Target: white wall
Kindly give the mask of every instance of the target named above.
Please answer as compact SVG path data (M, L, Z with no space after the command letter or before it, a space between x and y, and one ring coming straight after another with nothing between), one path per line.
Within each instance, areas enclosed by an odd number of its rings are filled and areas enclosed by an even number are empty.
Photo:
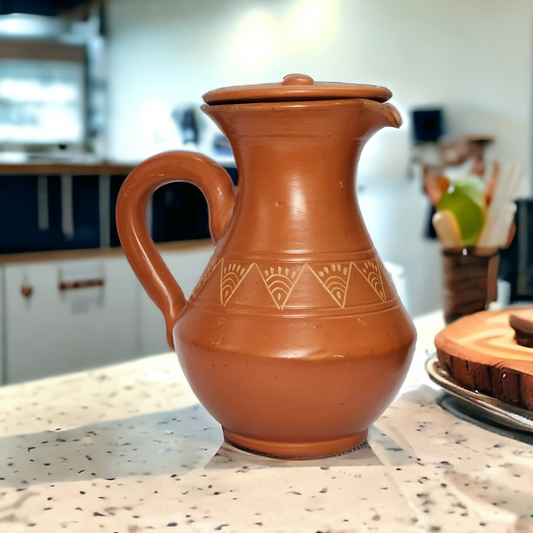
M429 206L417 183L406 181L410 142L409 109L432 104L445 108L447 130L450 137L469 134L495 135L497 141L488 154L508 165L518 161L530 176L533 53L533 0L108 0L110 105L110 158L135 162L154 153L180 146L176 128L168 115L179 102L201 102L201 95L210 89L230 85L280 81L286 73L303 72L319 80L339 81L385 85L395 93L391 102L398 107L407 124L400 130L384 129L367 144L359 166L359 182L368 185L360 197L367 227L382 258L404 267L409 297L409 311L415 315L440 307L440 252L438 244L421 240Z
M218 86L281 80L289 72L304 72L319 80L355 82L385 85L395 93L392 101L402 112L407 124L401 131L383 130L368 146L360 167L360 178L375 180L401 176L406 172L409 144L408 109L423 105L439 105L445 108L447 129L450 136L466 134L493 134L498 141L489 154L507 163L518 162L529 170L531 141L533 41L533 1L527 0L108 0L110 94L109 155L113 159L135 161L177 145L178 137L169 115L173 107L181 102L199 102L203 93Z

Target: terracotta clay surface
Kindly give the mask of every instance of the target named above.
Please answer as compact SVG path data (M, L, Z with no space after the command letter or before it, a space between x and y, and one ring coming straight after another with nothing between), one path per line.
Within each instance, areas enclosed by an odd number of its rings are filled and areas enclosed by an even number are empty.
M435 338L435 343L439 360L445 364L451 376L466 388L492 396L509 403L533 410L533 349L519 345L514 338L515 332L509 323L510 316L523 317L531 316L531 310L519 310L515 309L497 312L485 311L461 318L441 331Z
M357 162L365 142L383 126L399 127L402 120L394 107L380 102L391 95L383 88L342 84L343 97L337 96L338 84L316 84L306 75L290 75L273 89L277 95L272 102L272 85L222 89L205 101L225 103L201 107L231 141L239 173L239 186L235 189L224 170L206 157L188 152L168 152L151 158L137 167L124 183L117 205L117 226L124 251L141 282L165 316L169 342L176 349L182 367L198 399L222 425L226 439L239 447L275 456L300 458L331 455L352 449L365 441L369 425L376 420L395 396L409 367L416 336L412 322L403 308L391 280L372 245L357 204L354 177ZM215 252L188 303L157 252L146 228L145 206L154 189L172 181L187 181L200 187L208 201ZM254 102L243 103L242 94Z
M207 104L263 102L272 101L299 101L352 98L366 98L382 102L389 100L393 94L388 89L379 86L356 84L315 82L311 77L300 74L288 74L281 83L273 83L245 86L225 87L208 92L202 97Z

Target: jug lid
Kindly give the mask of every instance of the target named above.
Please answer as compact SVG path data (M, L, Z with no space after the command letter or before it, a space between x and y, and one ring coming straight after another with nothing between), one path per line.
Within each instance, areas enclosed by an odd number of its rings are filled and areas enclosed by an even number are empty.
M384 102L390 99L392 95L391 91L384 87L371 85L355 84L335 82L316 82L309 76L302 74L289 74L283 78L283 82L277 83L224 87L210 91L203 95L204 102L211 105L292 101L329 100L361 98Z

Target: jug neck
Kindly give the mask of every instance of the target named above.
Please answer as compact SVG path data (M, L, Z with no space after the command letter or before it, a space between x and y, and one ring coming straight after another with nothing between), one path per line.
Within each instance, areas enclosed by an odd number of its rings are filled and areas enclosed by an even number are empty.
M363 146L370 136L384 125L371 114L365 112L364 100L323 102L229 105L215 106L205 111L217 122L232 144L239 173L239 184L234 214L222 245L234 251L259 256L276 254L285 259L319 254L329 259L340 253L372 250L372 243L363 222L355 194L355 178L356 168Z

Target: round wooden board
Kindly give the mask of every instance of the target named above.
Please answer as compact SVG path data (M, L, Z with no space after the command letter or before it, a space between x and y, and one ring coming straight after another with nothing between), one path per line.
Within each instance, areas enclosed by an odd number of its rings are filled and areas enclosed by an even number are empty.
M533 410L533 349L517 344L514 331L509 324L509 316L530 313L531 310L509 309L497 312L485 311L464 317L449 325L436 336L435 343L439 360L444 364L452 377L465 388L492 396L510 404Z

